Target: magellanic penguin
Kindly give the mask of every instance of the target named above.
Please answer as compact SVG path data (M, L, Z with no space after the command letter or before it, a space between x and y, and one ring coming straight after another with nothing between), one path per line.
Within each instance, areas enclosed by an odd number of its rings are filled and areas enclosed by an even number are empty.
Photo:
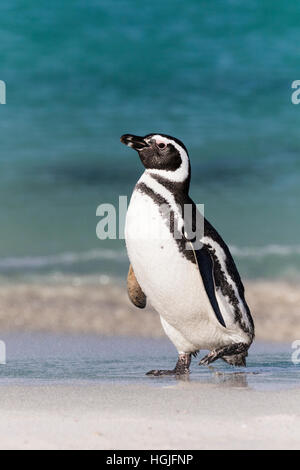
M149 134L143 137L126 134L121 137L121 142L137 151L144 166L145 170L134 189L126 217L125 236L129 259L131 264L128 277L128 295L137 307L144 308L148 299L160 316L162 325L166 333L177 349L179 356L177 364L173 370L151 370L147 375L179 375L188 373L192 357L202 349L211 351L200 361L200 365L208 365L220 358L232 365L245 366L249 348L254 338L254 323L244 296L244 288L235 264L228 247L215 229L200 213L189 195L191 173L189 156L186 148L182 142L175 138L164 134ZM198 220L202 221L202 231L198 234L196 225ZM166 208L170 209L166 216Z

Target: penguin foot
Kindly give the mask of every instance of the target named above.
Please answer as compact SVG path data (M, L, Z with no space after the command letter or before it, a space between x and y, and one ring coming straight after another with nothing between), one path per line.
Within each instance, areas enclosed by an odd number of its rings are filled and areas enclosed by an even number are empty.
M180 353L178 359L177 364L173 370L152 370L145 374L148 376L181 376L188 375L189 373L189 369L191 361L191 354L189 353Z
M176 373L175 369L171 370L152 370L146 373L146 376L171 376L176 375Z
M216 350L214 351L213 351L207 355L203 357L199 363L199 365L202 365L207 366L213 362L218 359Z
M240 366L246 366L246 362L245 358L246 358L248 354L247 352L250 345L243 343L236 343L231 345L216 349L212 351L204 357L202 359L199 363L199 365L208 365L220 358L231 365Z

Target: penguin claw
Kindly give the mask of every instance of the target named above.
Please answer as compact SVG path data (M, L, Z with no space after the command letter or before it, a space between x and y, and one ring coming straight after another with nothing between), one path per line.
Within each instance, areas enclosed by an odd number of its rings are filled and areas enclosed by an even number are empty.
M210 353L204 357L203 357L199 363L199 365L207 366L209 365L217 359L217 357L215 353L213 352L214 353Z
M146 376L175 376L176 378L187 377L189 376L189 368L191 361L191 353L180 353L175 368L171 370L152 370L147 373L146 372Z

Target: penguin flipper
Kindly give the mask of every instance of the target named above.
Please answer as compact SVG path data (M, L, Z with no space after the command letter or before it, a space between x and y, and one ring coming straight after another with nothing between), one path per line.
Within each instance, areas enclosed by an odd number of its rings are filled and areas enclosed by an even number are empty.
M226 328L226 325L223 317L217 300L215 291L216 285L214 275L214 263L210 253L204 245L201 249L193 249L195 257L202 280L208 297L217 319L222 326Z
M137 280L132 267L130 264L128 275L127 278L127 289L129 298L133 304L137 307L142 309L146 307L146 301L147 303L146 297L141 288Z

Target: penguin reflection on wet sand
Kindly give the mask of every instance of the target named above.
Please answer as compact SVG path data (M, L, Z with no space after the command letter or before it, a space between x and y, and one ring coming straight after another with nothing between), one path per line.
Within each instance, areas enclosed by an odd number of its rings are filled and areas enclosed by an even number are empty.
M249 348L254 338L254 323L244 296L244 288L235 264L228 247L214 228L199 212L195 204L189 196L191 173L188 152L183 143L176 138L162 134L149 134L143 137L126 134L121 137L121 142L137 151L145 169L134 189L126 217L125 235L128 254L131 263L128 276L128 293L133 304L140 308L144 308L148 299L159 315L164 331L178 350L178 362L173 370L152 370L146 375L181 375L188 374L192 355L196 355L201 349L211 351L200 361L200 365L208 365L220 358L233 366L245 366ZM202 218L203 229L199 240L190 238L187 233L194 233L196 222ZM162 208L170 208L168 218ZM174 234L182 233L181 238ZM192 208L188 213L186 207Z

